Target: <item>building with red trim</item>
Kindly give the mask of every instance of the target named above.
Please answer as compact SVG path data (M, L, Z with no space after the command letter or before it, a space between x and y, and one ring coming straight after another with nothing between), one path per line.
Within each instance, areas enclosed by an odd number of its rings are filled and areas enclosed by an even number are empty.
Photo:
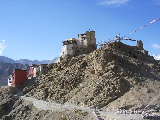
M13 74L11 80L9 81L12 87L13 86L13 87L18 87L21 85L25 82L25 80L27 80L28 78L27 78L27 70L22 70L22 69L15 69L15 70L13 70ZM9 86L9 83L8 83ZM12 80L12 81L11 80Z
M33 64L34 65L30 66L29 75L29 77L36 77L37 73L41 70L40 69L39 65Z
M48 64L42 64L38 65L34 64L31 66L30 65L29 76L30 77L36 77L39 73L40 75L40 72L47 68L48 68Z

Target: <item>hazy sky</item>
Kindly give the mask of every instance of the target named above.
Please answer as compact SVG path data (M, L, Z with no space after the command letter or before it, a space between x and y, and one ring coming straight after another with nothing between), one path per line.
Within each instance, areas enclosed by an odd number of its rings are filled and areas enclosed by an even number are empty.
M0 0L0 55L8 57L16 60L20 59L41 60L51 59L55 57L59 57L62 46L62 41L64 41L68 38L77 38L79 33L84 33L90 29L96 31L96 35L97 43L102 41L106 41L114 37L119 33L124 36L144 26L149 23L153 20L160 18L160 0ZM155 21L155 22L140 30L126 37L138 40L142 40L144 44L144 48L148 51L150 55L160 55L160 21ZM124 41L124 43L132 45L136 45L136 42L130 42Z

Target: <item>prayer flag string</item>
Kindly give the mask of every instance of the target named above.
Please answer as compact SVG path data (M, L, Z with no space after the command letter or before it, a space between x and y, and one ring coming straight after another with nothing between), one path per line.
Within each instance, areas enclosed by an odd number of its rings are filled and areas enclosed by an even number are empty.
M160 18L155 19L157 20L153 20L149 22L149 23L144 26L139 28L139 29L132 32L124 36L123 37L123 38L132 34L133 33L134 33L146 27L150 24L154 23L155 21L159 21L160 19Z
M117 36L111 39L107 39L110 40L108 42L104 41L104 43L100 44L99 42L99 46L103 46L111 42L117 41L120 40L118 41L123 40L127 40L136 41L138 40L128 39L124 39L124 37L128 36L142 29L155 22L155 21L159 21L160 19L160 18L158 18L156 19L151 21L147 24L145 26L141 27L138 29L122 37L120 37L120 34L116 35Z

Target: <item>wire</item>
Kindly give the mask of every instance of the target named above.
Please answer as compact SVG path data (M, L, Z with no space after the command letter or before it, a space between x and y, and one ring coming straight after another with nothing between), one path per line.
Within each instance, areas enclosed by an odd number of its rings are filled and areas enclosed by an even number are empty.
M149 22L149 23L144 26L139 28L139 29L132 32L122 37L124 37L128 36L142 29L155 22L155 21L159 21L160 19L160 18L155 19L157 20L153 20Z

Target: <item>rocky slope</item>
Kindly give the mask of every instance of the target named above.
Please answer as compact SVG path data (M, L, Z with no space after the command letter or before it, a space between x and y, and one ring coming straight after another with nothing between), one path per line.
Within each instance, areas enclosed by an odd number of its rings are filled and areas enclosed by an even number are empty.
M149 95L152 97L160 92L159 86L160 78L159 73L160 75L160 65L158 61L154 60L154 58L148 55L148 52L144 50L140 50L135 47L128 46L120 42L115 42L107 45L101 48L96 50L88 55L81 55L77 57L74 57L70 60L66 58L61 62L57 64L53 64L52 69L46 74L39 76L36 86L30 92L25 95L27 96L34 97L40 99L48 101L55 101L61 103L70 103L78 105L93 106L95 103L97 107L102 107L106 106L113 101L119 98L128 94L132 96L137 92L135 91L142 91L132 99L132 102L125 103L128 107L132 107L139 103L138 107L146 106L148 102L152 100ZM143 96L148 95L149 99L143 101L139 100ZM160 95L156 103L159 102ZM151 93L155 93L152 96ZM130 104L133 102L134 100L134 104ZM138 99L136 102L135 98ZM124 103L122 106L124 107Z
M116 109L119 107L125 107L126 109L133 108L150 108L159 109L160 104L160 65L159 61L154 60L154 58L148 55L148 52L144 50L140 50L136 47L129 46L124 44L120 42L115 42L106 45L98 49L87 55L82 55L71 58L73 59L66 58L59 63L50 64L48 69L42 72L42 75L38 76L36 82L32 86L26 87L22 90L25 96L51 102L55 102L63 104L71 104L79 106L89 107L93 107L95 105L100 108L104 108L107 110L111 110ZM22 119L21 110L31 112L34 108L30 107L26 107L27 110L23 110L25 105L23 101L20 104L16 103L17 107L13 107L9 117L14 116L18 119ZM34 116L39 115L43 115L43 112L32 115ZM21 109L20 105L23 106Z
M13 106L15 102L12 98L12 96L8 87L6 86L2 86L0 89L0 118L11 111L11 109Z

